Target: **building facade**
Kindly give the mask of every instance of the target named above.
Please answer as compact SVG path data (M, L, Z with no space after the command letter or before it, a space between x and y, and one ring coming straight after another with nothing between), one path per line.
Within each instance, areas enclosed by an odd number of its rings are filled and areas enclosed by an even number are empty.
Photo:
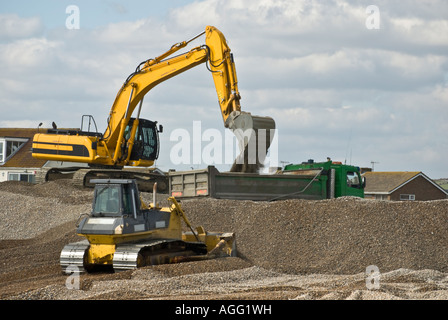
M442 188L423 173L421 172L367 172L364 174L367 182L365 190L365 198L368 199L384 200L399 201L424 201L429 200L448 199L448 192Z
M34 159L31 154L32 142L34 134L37 133L38 129L22 128L0 128L0 182L5 181L21 181L34 183L36 172L46 164L45 160Z

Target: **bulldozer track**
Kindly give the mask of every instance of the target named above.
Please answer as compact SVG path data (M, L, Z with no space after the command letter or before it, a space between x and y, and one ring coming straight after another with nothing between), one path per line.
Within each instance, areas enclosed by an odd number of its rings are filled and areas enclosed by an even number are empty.
M84 260L85 254L88 249L90 245L87 239L79 242L68 244L62 249L60 256L60 263L63 273L70 274L75 272L82 273L86 272L84 265Z
M184 257L200 254L206 254L207 250L200 244L192 244L179 240L161 239L163 240L153 240L142 243L118 246L114 254L113 263L113 267L115 271L119 271L133 269L150 265L155 265L171 263L178 260L187 259Z
M195 260L201 260L206 258L207 249L203 243L188 243L181 240L161 239L137 243L118 245L114 253L112 267L115 272L130 270L150 265L156 265ZM84 273L97 270L97 268L85 264L85 256L89 247L89 242L86 240L69 244L65 246L61 252L60 259L60 263L63 273L70 274L75 272L80 273Z

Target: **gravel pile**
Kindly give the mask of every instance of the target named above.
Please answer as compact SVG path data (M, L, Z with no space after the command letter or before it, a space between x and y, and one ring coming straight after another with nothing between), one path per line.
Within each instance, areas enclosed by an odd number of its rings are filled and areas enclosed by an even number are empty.
M0 215L0 239L30 239L52 228L77 219L81 213L89 213L91 208L92 191L81 190L71 186L63 181L52 182L46 183L44 186L12 181L0 183L0 202L1 206Z
M260 267L288 273L320 273L349 274L362 272L370 265L376 265L383 273L400 268L448 271L448 200L399 202L375 201L349 197L319 201L301 200L288 200L271 202L207 199L186 200L181 202L193 227L201 225L211 231L235 232L239 256ZM79 189L62 180L41 185L33 185L16 182L0 183L0 202L2 206L0 213L0 239L30 239L54 227L77 219L81 213L89 213L91 206L92 190ZM151 194L144 193L143 198L152 201ZM159 195L159 200L163 199L165 195Z
M247 266L247 262L239 258L224 258L219 260L182 263L175 265L153 266L126 273L118 279L113 277L93 280L89 277L81 279L81 290L70 290L60 284L54 284L9 297L9 299L42 300L95 300L135 299L192 300L226 299L233 300L257 299L270 300L276 299L291 300L384 300L415 299L444 300L448 299L448 274L432 270L422 270L416 271L403 268L382 274L380 288L376 290L366 289L366 277L364 273L349 275L329 275L325 274L295 275L281 273L255 266ZM208 272L198 272L198 270L208 270Z
M420 202L393 202L365 200L357 198L345 197L336 199L319 201L299 200L289 200L274 202L260 202L207 199L183 201L182 205L193 225L202 225L209 231L231 231L236 233L237 243L239 255L255 265L287 273L318 273L351 274L365 271L367 266L376 265L382 273L400 268L415 269L431 269L448 272L448 200Z
M194 227L201 225L210 231L236 232L238 257L149 267L134 271L105 275L83 275L81 290L68 290L65 286L66 277L61 274L58 260L60 251L65 244L81 239L75 234L75 222L80 214L89 212L91 207L92 190L78 189L65 180L38 185L10 182L0 184L0 279L0 299L241 299L447 299L448 292L448 200L400 202L373 201L347 197L323 201L293 200L265 202L206 199L188 200L181 203ZM382 275L381 289L376 291L366 290L366 267L376 265ZM142 194L149 203L152 199L151 194Z

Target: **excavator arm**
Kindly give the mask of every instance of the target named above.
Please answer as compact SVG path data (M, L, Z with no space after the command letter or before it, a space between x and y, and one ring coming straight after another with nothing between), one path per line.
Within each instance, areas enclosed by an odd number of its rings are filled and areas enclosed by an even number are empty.
M188 52L173 58L154 63L150 60L145 63L142 68L137 68L136 72L130 75L118 93L110 112L109 117L108 126L104 135L104 141L110 150L115 147L113 159L114 164L120 161L122 146L124 142L129 145L125 148L130 148L135 137L135 132L137 128L141 105L144 97L150 90L158 84L171 78L206 61L206 56L200 46L192 49ZM124 141L125 137L125 130L135 109L139 104L139 108L136 120L134 120L131 132L127 141ZM178 50L180 46L174 47ZM126 152L130 154L131 149ZM174 51L173 48L169 51Z
M126 80L118 92L109 114L107 128L103 136L74 135L70 138L64 137L56 138L54 134L49 141L45 134L36 134L33 144L33 156L37 158L64 161L76 161L109 166L152 166L154 161L129 161L133 149L140 121L140 113L144 96L155 86L175 76L201 64L206 63L207 67L212 74L225 127L231 129L238 138L241 154L235 161L231 171L239 171L252 172L257 171L260 164L258 146L255 142L255 149L249 150L248 145L253 141L258 141L258 133L263 132L266 143L264 155L265 157L271 141L270 130L275 128L275 124L272 118L253 116L249 113L241 111L238 83L233 58L224 35L216 27L208 26L204 32L189 40L175 44L166 52L158 57L142 62ZM88 157L73 156L68 153L53 151L43 152L42 145L49 149L63 149L75 144L83 146L84 153L88 153ZM173 56L176 52L185 47L193 40L205 34L206 45L195 47L187 52ZM137 107L137 117L130 118Z

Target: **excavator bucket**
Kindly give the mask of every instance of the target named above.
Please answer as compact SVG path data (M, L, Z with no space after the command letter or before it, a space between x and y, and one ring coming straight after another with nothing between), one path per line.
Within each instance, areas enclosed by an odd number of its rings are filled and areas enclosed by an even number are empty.
M271 117L254 116L247 112L237 111L232 111L226 122L227 127L234 133L237 138L240 151L239 155L235 160L231 168L230 172L257 173L262 166L274 136L275 122Z

